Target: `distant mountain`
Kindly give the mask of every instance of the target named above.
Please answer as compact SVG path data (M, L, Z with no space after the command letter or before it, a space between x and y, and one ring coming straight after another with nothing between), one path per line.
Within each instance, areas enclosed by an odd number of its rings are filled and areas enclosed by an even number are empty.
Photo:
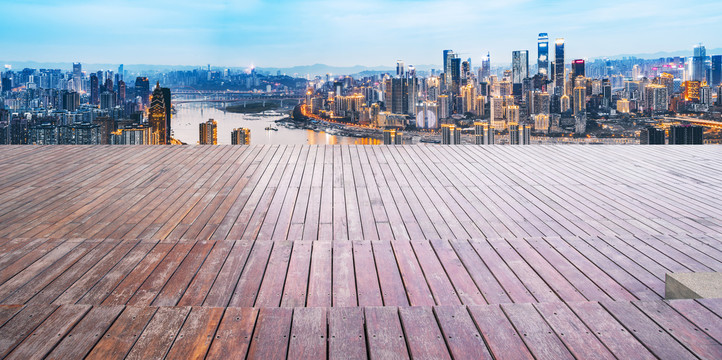
M300 77L311 76L325 76L326 74L339 75L351 75L358 74L369 75L381 73L396 72L395 66L368 66L358 65L345 67L322 64L313 64L315 65L298 66L283 68L265 68L267 67L258 68L258 70L273 74L279 71L284 74L291 76L295 74ZM440 68L440 66L432 65L414 65L418 71L428 71L434 68Z

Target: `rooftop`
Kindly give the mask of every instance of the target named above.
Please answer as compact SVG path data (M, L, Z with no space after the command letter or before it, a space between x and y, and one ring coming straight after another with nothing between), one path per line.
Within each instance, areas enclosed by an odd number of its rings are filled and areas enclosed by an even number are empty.
M664 300L665 273L722 272L722 146L273 146L46 146L0 146L0 334L0 356L68 358L205 357L453 358L722 358L722 299Z

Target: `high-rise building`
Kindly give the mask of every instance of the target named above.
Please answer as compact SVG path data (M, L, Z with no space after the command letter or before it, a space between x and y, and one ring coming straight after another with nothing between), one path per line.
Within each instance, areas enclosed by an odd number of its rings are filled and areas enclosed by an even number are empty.
M124 104L126 99L126 85L125 83L122 79L118 81L118 90L117 94L118 98L118 104Z
M199 124L199 145L217 145L217 122L213 119L209 119L208 121Z
M250 145L250 129L246 128L234 128L231 134L231 145Z
M710 81L710 86L714 87L718 86L722 84L722 55L713 55L711 58Z
M517 96L521 96L522 90L522 83L524 79L528 78L529 71L528 66L528 50L521 50L519 51L512 51L512 88L513 94Z
M499 97L492 97L490 100L490 125L495 129L505 129L506 125L504 115L504 102L503 98Z
M488 51L486 57L483 58L481 68L480 70L481 74L479 81L481 81L489 78L491 74L490 55Z
M520 144L519 139L519 125L520 124L511 122L508 124L509 140L509 144L514 145L518 145Z
M82 67L81 63L73 63L73 70L72 77L73 83L72 88L75 92L79 92L82 91Z
M538 57L537 61L538 69L538 73L545 76L548 76L549 60L548 53L549 55L548 42L548 33L540 33L538 39Z
M616 111L620 113L629 113L630 111L630 104L629 100L625 99L619 99L616 103Z
M451 91L453 94L458 95L460 90L461 80L461 59L457 57L451 58Z
M707 71L707 58L706 51L705 47L701 44L694 47L694 55L692 59L692 75L691 80L696 81L706 81Z
M684 89L683 93L683 97L685 101L700 101L700 95L701 81L685 81L683 85Z
M150 88L149 81L147 77L137 77L135 83L135 96L140 96L144 105L148 105L150 101Z
M451 87L452 79L452 59L456 57L452 50L443 50L443 64L444 70L443 89L446 90Z
M120 64L118 68L118 80L124 80L124 65L122 64Z
M442 144L450 145L455 144L459 144L460 132L457 130L455 125L451 124L441 124L442 134ZM457 137L457 131L459 134Z
M386 110L394 114L407 114L409 111L409 98L408 79L404 78L387 78L385 84L385 102Z
M645 145L665 145L665 130L650 126L640 131L640 144Z
M550 122L549 121L549 115L547 114L536 114L538 115L534 115L534 129L539 132L548 133L549 129Z
M564 48L565 43L563 38L557 38L555 42L554 78L555 86L555 95L561 96L564 92L565 71Z
M151 128L152 140L152 144L162 145L166 145L167 133L171 130L167 127L166 120L166 103L163 91L158 83L152 94L151 98L150 107L148 113L148 122Z
M405 74L404 75L405 69L405 65L403 60L397 60L396 77L399 78L403 78Z
M485 134L488 130L488 124L484 122L474 122L474 143L477 145L483 145L484 143L484 136Z
M99 79L96 74L91 74L90 77L90 103L94 105L98 105L99 103L99 96L100 90L99 83Z
M650 84L645 87L645 109L653 114L667 112L669 105L667 87L663 85L659 84Z
M703 144L703 127L699 126L689 126L680 125L676 126L671 126L669 129L669 145L698 145Z
M575 79L579 76L586 76L585 73L585 60L581 59L577 59L572 61L572 72L573 76L571 76Z
M578 86L574 88L573 99L574 97L574 104L573 111L574 115L584 113L586 110L586 87Z

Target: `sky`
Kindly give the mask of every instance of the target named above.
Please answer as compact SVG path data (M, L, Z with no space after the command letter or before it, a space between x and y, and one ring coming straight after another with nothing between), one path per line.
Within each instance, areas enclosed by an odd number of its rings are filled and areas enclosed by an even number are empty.
M98 1L0 0L3 15L0 24L0 59L16 61L190 65L286 67L321 63L336 66L393 66L399 58L407 64L441 65L443 49L452 49L476 65L488 50L494 63L509 63L512 50L530 50L530 60L536 57L537 33L548 32L551 42L558 37L565 37L567 58L585 58L689 49L701 42L709 49L722 47L722 7L717 0L674 1L664 0L608 0L604 1L560 0L533 1L525 0L317 0L310 1L262 0L219 1L215 0L124 0Z

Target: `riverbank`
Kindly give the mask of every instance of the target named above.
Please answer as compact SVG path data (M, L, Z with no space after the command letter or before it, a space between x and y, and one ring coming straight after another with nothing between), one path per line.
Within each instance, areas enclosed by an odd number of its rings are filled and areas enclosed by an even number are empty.
M266 102L264 103L252 103L236 105L226 107L224 110L233 113L250 114L261 113L270 110L275 110L279 108L279 104L272 102Z

